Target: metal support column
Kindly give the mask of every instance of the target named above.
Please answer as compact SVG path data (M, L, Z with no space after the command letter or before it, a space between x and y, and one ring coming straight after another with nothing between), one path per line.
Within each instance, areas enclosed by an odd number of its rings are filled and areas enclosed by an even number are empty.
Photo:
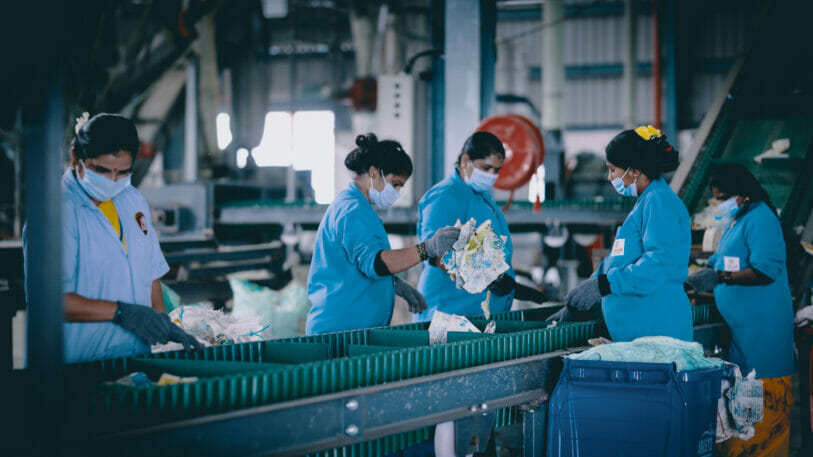
M427 189L442 180L445 174L444 161L445 130L444 126L445 92L445 58L441 55L433 55L431 62L432 76L429 98L430 110L428 131L430 136L430 149L431 157L427 161L428 167L427 178L431 181L427 183ZM436 49L443 49L444 45L445 12L443 0L433 0L431 6L431 31L432 47Z
M480 0L480 51L481 78L480 87L480 119L485 118L492 114L496 100L495 91L495 81L496 77L495 72L496 51L495 46L497 13L496 0Z
M564 118L562 109L565 75L564 58L563 60L564 48L563 44L564 36L565 7L563 0L546 0L543 5L543 23L542 42L543 52L542 77L543 103L542 126L544 130L549 132L559 139L560 134L564 124Z
M625 101L624 106L624 129L631 129L635 127L636 119L636 113L635 111L636 103L636 21L634 4L633 0L624 0L624 7L623 26L625 38L624 42L625 46L623 56L623 92Z
M546 450L547 426L547 416L548 400L546 397L537 403L527 405L522 407L523 415L523 457L535 457L545 455Z
M678 112L677 62L676 39L676 18L677 0L663 0L663 15L660 19L660 24L663 28L664 54L664 81L666 100L665 132L670 141L674 144L677 144L678 121Z
M462 145L478 124L484 113L490 111L493 104L494 92L494 38L496 23L496 14L485 14L490 11L496 13L496 0L479 0L479 7L472 7L471 0L447 0L445 4L445 58L447 64L445 70L445 105L455 107L454 116L445 116L445 139L444 168L446 173L451 172Z
M183 178L187 182L193 182L197 180L198 162L198 148L197 144L198 136L198 84L197 80L198 72L198 65L195 57L191 57L187 60L186 67L185 110L185 138Z
M62 440L63 420L63 330L62 277L62 203L61 178L63 161L65 121L61 74L57 69L53 69L47 84L32 103L23 110L23 147L26 225L25 230L25 271L27 279L27 353L26 362L29 376L26 385L26 430L33 432L22 437L32 455L56 455ZM48 430L48 439L35 439L39 434L34 430Z

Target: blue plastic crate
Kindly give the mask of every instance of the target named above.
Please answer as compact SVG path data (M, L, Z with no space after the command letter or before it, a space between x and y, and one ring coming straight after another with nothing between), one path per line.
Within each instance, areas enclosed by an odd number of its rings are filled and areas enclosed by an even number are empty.
M588 457L592 456L691 457L713 457L715 445L717 403L721 393L721 368L677 372L672 364L592 361L565 359L563 370L550 402L549 412L547 456Z

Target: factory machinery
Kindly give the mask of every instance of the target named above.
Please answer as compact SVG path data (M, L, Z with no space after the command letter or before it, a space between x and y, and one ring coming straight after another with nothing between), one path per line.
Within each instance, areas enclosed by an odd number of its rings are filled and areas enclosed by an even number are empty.
M455 422L455 447L457 455L486 450L493 428L522 423L524 455L542 455L546 434L547 401L559 376L563 356L584 348L590 339L607 334L600 321L570 323L550 328L546 318L560 308L560 305L495 314L496 334L449 332L446 344L429 345L428 322L213 347L192 354L181 351L71 365L66 367L67 449L81 455L207 455L254 456L265 455L372 456L387 455L433 439L433 425L448 421ZM711 305L693 305L696 338L710 353L726 344L726 328ZM161 386L122 386L108 383L138 370L155 379L163 373L199 378L195 382ZM473 316L471 322L482 330L488 321L482 316ZM25 383L25 372L17 372L14 382Z

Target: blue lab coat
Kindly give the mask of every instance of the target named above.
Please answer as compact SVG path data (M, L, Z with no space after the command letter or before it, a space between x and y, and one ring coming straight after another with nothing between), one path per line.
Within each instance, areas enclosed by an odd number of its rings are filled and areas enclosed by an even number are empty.
M438 229L454 224L458 221L465 223L474 218L478 226L490 218L495 234L506 237L505 250L507 264L512 265L513 247L507 222L501 210L489 194L475 191L464 182L456 170L452 174L430 189L419 202L419 216L417 232L421 242L430 239ZM462 315L482 314L481 303L485 300L486 292L471 294L462 289L458 289L447 273L425 262L417 288L425 297L427 304L427 310L413 317L413 321L429 321L436 309L446 313ZM490 309L492 313L510 310L513 300L514 292L502 297L491 294ZM512 268L505 272L514 278L515 274Z
M733 221L722 235L716 252L709 260L709 266L717 270L738 271L753 267L773 280L769 285L732 285L720 284L715 287L714 294L718 309L731 329L732 339L729 355L729 360L739 365L744 375L755 368L757 377L764 378L780 377L788 375L795 371L795 356L793 332L794 318L786 264L786 248L779 220L765 202L759 202L747 208L747 212Z
M659 178L651 182L638 198L633 208L616 234L611 251L601 264L597 273L606 274L610 285L611 293L602 299L602 309L605 321L613 341L629 341L642 336L666 336L691 341L693 336L693 325L690 304L684 290L684 283L687 278L691 238L689 215L683 203L663 179Z
M62 177L63 203L62 231L63 235L62 276L62 293L75 293L89 299L119 301L151 307L151 289L153 280L159 279L170 270L164 258L151 220L148 203L134 187L130 186L113 198L126 244L126 250L111 223L80 186L72 169L68 169ZM70 363L109 358L123 357L150 353L150 346L135 334L112 322L65 322L63 328L65 362ZM142 219L148 229L146 234L140 227L137 218ZM29 242L26 228L23 233L24 246ZM27 290L38 285L29 283L26 275Z
M306 330L308 334L317 334L387 325L391 318L395 296L392 275L381 276L374 270L375 258L379 251L390 249L389 241L382 222L367 199L352 181L347 189L340 192L327 210L319 226L308 281L308 294L312 304L307 320Z

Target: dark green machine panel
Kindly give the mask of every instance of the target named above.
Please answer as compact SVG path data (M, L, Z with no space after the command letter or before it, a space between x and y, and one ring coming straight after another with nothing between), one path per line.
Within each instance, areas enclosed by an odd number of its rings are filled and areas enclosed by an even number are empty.
M768 193L773 203L781 213L783 223L796 224L806 217L810 207L809 195L811 176L813 172L810 152L813 147L813 117L776 117L731 119L730 114L723 119L700 159L683 198L691 212L702 211L711 195L707 182L715 166L722 163L738 163L749 169ZM771 148L771 142L783 138L790 139L790 147L786 152L790 157L786 159L764 159L760 165L754 161L754 157Z

